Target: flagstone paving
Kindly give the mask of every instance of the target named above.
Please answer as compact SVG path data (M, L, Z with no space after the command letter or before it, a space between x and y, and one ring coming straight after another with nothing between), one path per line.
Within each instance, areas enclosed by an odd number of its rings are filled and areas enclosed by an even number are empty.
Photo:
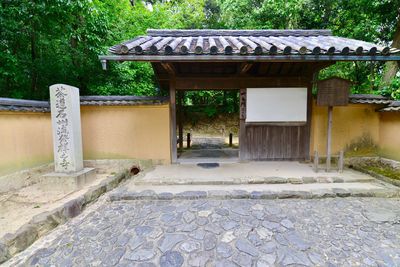
M35 243L32 247L8 263L12 265L65 266L249 266L400 266L400 199L364 198L303 199L270 200L243 199L239 200L214 200L210 199L190 200L144 200L105 202L94 209L89 209L79 216Z

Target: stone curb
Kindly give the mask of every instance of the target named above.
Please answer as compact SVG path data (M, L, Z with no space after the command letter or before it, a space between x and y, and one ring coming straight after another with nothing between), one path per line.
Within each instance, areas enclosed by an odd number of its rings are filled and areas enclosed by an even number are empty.
M291 177L287 178L283 177L265 177L246 179L235 179L220 181L199 181L187 179L173 180L168 180L168 179L156 182L152 181L148 181L137 179L133 180L135 185L151 185L155 186L166 185L229 185L252 184L299 184L322 183L352 183L356 182L360 183L374 181L374 178L368 179L354 179L347 181L339 177L333 176L331 177L303 177L299 178Z
M59 225L80 214L88 204L99 198L103 194L115 188L117 185L130 176L127 170L107 178L97 185L90 187L88 191L81 196L65 203L61 206L50 211L41 213L35 216L27 223L21 226L15 233L11 234L9 233L3 236L0 240L0 264L6 261L16 254L22 251L31 245L35 241Z
M110 194L109 199L111 201L136 200L180 200L211 199L287 199L291 198L306 199L335 198L333 197L379 197L392 198L400 196L400 190L396 189L379 189L375 190L359 189L351 189L351 190L339 188L334 188L332 189L324 189L312 191L281 191L277 192L267 191L253 191L251 192L243 190L223 191L225 190L195 191L186 191L178 193L163 192L157 193L152 190L147 190L139 192L134 192L118 191Z

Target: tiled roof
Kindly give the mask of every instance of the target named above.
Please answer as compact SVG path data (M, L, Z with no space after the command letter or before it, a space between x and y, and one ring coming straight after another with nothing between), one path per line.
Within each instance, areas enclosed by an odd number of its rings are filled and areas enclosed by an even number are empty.
M359 104L388 104L392 102L393 101L388 98L380 95L366 94L353 94L349 96L349 101L350 103Z
M150 96L80 96L80 104L83 106L122 106L145 105L155 105L168 103L168 97ZM0 98L0 111L38 112L50 112L50 106L48 101L25 100L6 98ZM387 105L379 110L381 112L396 111L400 111L400 101L394 101L379 95L365 94L349 95L349 103L360 104L368 104Z
M120 106L143 105L149 105L162 104L167 102L168 98L164 97L152 96L80 96L80 104L84 106L91 105L97 105ZM4 98L0 98L0 111L8 111L31 112L50 112L50 106L48 101L25 100L19 99Z
M47 101L26 100L7 98L0 98L0 111L11 111L32 112L50 112L50 106L48 101Z
M147 36L140 36L128 41L114 46L109 49L110 53L116 55L260 55L332 55L354 55L359 56L366 55L370 56L377 55L387 55L400 52L398 49L393 49L367 42L351 39L341 37L333 36L330 30L147 30Z
M119 106L140 105L144 105L149 104L147 105L162 104L168 101L168 97L150 96L80 96L81 105L104 105L113 106L117 105Z
M382 112L400 112L400 101L392 101L388 106L383 108L378 111Z

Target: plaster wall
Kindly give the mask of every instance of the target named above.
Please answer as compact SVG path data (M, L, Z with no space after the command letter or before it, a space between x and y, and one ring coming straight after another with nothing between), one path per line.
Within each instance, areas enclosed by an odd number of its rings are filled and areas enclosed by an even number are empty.
M169 104L165 105L120 106L81 106L81 112L83 147L84 159L128 158L141 159L152 159L160 163L170 163Z
M382 156L383 156L397 160L400 160L400 112L384 112L380 114L380 137L379 144Z
M363 104L350 104L347 106L333 108L332 139L332 153L337 153L341 150L354 150L364 145L368 146L369 141L378 146L380 138L380 113L376 112L377 106L375 105ZM327 107L321 107L316 105L314 100L312 108L311 138L310 155L314 155L314 151L318 151L320 156L326 156L327 125ZM399 121L399 128L400 126L400 119Z
M40 165L51 162L53 159L52 134L50 113L39 113L11 112L4 111L0 113L0 175L3 175L7 173Z
M166 164L170 162L169 105L160 105L124 106L81 106L81 118L83 149L84 159L152 159L156 163ZM0 176L21 170L53 162L53 149L51 121L50 113L4 112L0 112Z
M168 105L116 106L81 106L81 116L84 159L107 159L114 158L151 159L161 163L170 163L170 150L169 109ZM0 176L20 170L52 162L53 158L52 135L50 113L7 112L3 110L0 114ZM333 127L332 148L334 153L368 137L374 144L378 145L383 156L400 160L400 113L381 113L375 112L377 105L351 104L345 107L335 107L333 115ZM310 156L316 149L323 156L326 152L327 107L317 107L313 102L311 129L311 137Z

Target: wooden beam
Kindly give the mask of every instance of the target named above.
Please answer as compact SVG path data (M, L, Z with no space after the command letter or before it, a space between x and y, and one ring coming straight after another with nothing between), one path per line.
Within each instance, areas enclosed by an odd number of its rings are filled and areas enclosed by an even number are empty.
M182 150L183 148L183 105L184 91L179 91L177 92L178 102L177 108L178 118L178 127L179 145L179 149Z
M242 75L246 74L249 69L253 66L253 63L241 63L239 69L239 74Z
M292 68L293 64L296 64L294 63L286 63L282 64L282 65L280 69L279 74L283 76L288 76L290 71Z
M171 158L171 163L176 163L177 161L177 148L176 127L176 93L175 80L171 80L173 81L170 81L170 135L171 135L170 139L171 143L170 142Z
M282 74L282 70L285 65L289 63L278 63L280 64L277 69L276 75L281 75L284 76Z
M151 64L153 69L156 80L156 82L160 89L162 88L160 81L162 80L161 76L159 72L159 67L158 69L157 63L153 63L153 61Z
M272 64L273 63L263 62L262 63L258 63L259 65L257 73L261 75L267 75L269 72L270 68Z
M313 76L310 76L307 78L309 82L307 88L307 124L305 125L306 131L306 137L304 143L305 144L298 144L300 145L304 145L305 156L304 160L310 160L311 158L310 154L311 138L311 125L312 121L313 103L313 97L312 93L313 83Z
M169 75L174 76L176 75L176 70L173 64L174 63L169 63L161 62L161 66L166 70Z
M295 65L299 63L293 63L291 64L290 64L289 68L287 70L287 75L290 75L293 71Z
M190 78L188 77L184 78L176 77L176 89L190 89L194 90L201 89L199 90L214 89L229 89L267 87L277 87L300 86L306 86L309 84L310 80L304 77L295 76L293 77L230 77L225 77L217 78L204 76L206 77L202 77Z

